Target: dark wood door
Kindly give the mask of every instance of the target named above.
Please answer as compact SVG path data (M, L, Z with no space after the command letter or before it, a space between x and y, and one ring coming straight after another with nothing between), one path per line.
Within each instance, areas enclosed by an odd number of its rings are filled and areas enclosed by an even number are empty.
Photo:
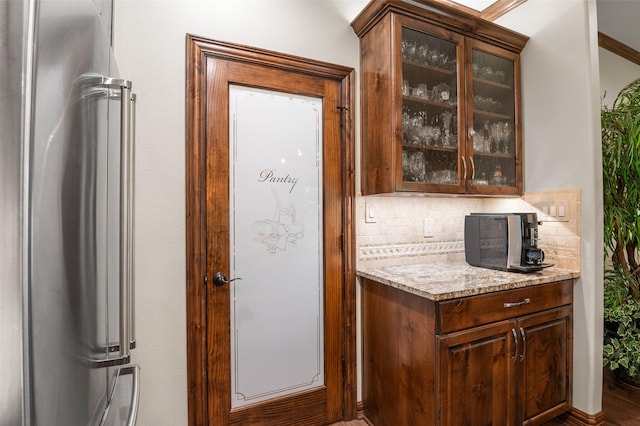
M465 426L478 425L514 425L516 404L515 395L517 359L516 336L516 321L508 320L438 337L440 364L439 380L440 392L440 400L438 404L440 412L440 424Z
M521 340L521 350L518 387L521 402L520 415L521 423L525 425L542 424L550 419L567 410L571 407L572 346L571 341L571 306L566 306L525 317L518 321L518 333Z
M350 111L351 69L250 48L203 40L189 36L187 94L189 116L187 162L192 169L187 173L188 211L188 284L189 416L191 425L322 425L353 417L355 413L354 379L355 375L355 340L351 334L355 320L355 301L351 239L352 235L351 212L353 158L350 141ZM215 272L229 274L236 253L230 254L230 221L235 213L231 208L230 195L235 187L229 182L231 165L229 96L232 86L321 99L321 183L322 189L319 204L322 228L318 232L321 243L321 301L322 377L319 385L303 391L293 391L232 408L231 297L229 283L212 284ZM287 271L273 270L261 277L259 286L267 286ZM284 296L270 307L275 311L297 302ZM250 356L260 357L268 355L257 351ZM265 347L284 344L275 340ZM261 140L256 142L269 144L276 141Z

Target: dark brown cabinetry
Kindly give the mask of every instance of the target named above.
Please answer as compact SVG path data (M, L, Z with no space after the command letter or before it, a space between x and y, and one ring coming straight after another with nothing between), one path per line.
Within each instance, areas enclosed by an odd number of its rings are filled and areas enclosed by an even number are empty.
M363 283L363 401L366 416L375 426L428 424L441 425L539 425L568 410L571 406L572 354L572 281L564 281L481 295L436 302L364 278Z
M448 10L446 15L401 1L385 0L370 3L351 24L360 38L361 55L362 155L362 195L405 191L515 195L522 193L520 90L520 64L519 53L527 41L526 37L490 23ZM443 7L434 2L434 7Z

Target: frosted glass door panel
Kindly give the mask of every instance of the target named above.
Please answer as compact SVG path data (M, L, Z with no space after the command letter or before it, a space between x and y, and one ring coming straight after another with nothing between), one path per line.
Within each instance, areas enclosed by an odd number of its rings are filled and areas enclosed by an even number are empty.
M322 202L322 99L236 86L230 86L230 278L241 278L230 283L231 301L231 374L232 408L322 386L324 382Z

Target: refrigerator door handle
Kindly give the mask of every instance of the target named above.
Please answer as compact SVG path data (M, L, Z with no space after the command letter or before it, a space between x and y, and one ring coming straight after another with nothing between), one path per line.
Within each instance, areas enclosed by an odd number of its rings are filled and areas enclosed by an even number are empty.
M135 426L137 416L140 390L139 385L139 380L140 368L137 364L123 367L118 370L115 384L109 398L109 403L102 416L99 426ZM128 411L126 418L120 417L124 408Z
M135 269L134 257L135 249L135 212L134 208L135 192L134 178L135 174L135 116L136 94L131 92L129 97L125 97L123 92L122 99L129 99L130 107L129 119L126 126L122 126L123 131L128 132L127 145L123 144L121 148L123 153L126 149L127 155L127 161L126 180L121 180L122 184L126 184L126 191L121 190L121 194L126 194L126 212L124 209L127 218L124 223L127 224L126 230L120 232L126 232L125 245L126 243L126 262L121 261L120 265L126 265L126 271L124 272L126 276L128 296L128 303L129 345L129 349L135 349L136 345L135 330L135 277L134 273ZM108 352L121 352L121 338L119 344L107 346ZM124 283L121 277L120 284ZM122 317L119 322L122 324ZM123 252L121 247L121 256ZM120 290L122 293L122 285Z
M131 84L120 86L121 94L120 161L120 181L119 240L119 251L120 255L119 264L119 333L120 357L129 361L130 353L130 330L131 299L129 273L130 246L128 240L130 233L129 228L130 194L128 182L130 173L129 152L131 141Z
M139 394L139 375L140 367L137 365L129 367L125 367L126 373L132 374L132 384L131 403L126 425L129 426L135 426L138 408Z
M136 94L132 92L130 97L131 109L129 130L130 134L129 141L129 177L127 181L129 188L128 192L129 196L128 227L129 233L127 241L129 245L128 271L129 287L129 319L130 331L129 335L130 341L130 349L136 348L135 325L135 203L135 150L136 142L135 138L136 112Z
M133 220L134 212L133 208L134 146L134 108L136 97L131 91L132 82L128 80L112 78L94 74L87 74L82 77L82 85L90 88L87 93L93 93L113 99L120 99L120 180L119 233L119 301L118 305L119 327L118 345L110 345L106 347L107 359L91 359L87 361L91 367L100 368L126 364L130 363L130 350L136 346L133 323L134 313L133 301L134 289L133 239L134 235ZM109 353L119 352L117 357L109 357Z

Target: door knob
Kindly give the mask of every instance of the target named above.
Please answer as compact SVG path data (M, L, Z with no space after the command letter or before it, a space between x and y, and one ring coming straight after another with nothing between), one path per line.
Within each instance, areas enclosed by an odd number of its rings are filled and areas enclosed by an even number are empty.
M216 286L221 286L229 283L233 281L243 279L239 277L231 279L232 280L227 280L227 278L224 273L220 272L216 272L213 277L213 281Z

